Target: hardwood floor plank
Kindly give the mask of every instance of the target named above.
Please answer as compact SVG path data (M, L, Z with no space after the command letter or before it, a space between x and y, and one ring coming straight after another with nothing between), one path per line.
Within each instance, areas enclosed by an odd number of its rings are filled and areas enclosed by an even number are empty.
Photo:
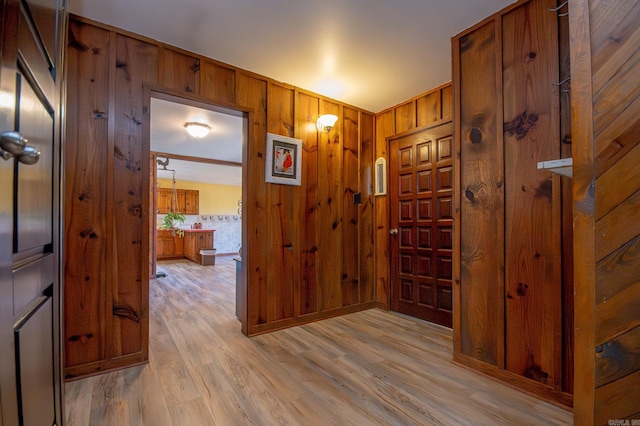
M374 309L248 338L240 333L240 323L235 316L235 265L231 257L218 256L214 266L203 266L184 260L159 262L157 268L168 275L150 282L150 364L71 382L66 385L67 424L72 426L95 425L240 425L244 424L321 425L443 425L462 424L485 425L570 425L573 417L571 413L453 364L451 330L402 315Z

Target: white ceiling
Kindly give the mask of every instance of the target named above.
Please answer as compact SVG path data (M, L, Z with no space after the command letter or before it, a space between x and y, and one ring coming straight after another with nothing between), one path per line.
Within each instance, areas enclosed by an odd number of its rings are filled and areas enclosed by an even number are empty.
M375 113L451 80L450 37L513 2L513 0L210 0L69 0L71 12L179 47L281 81L328 96Z
M150 150L156 152L224 161L242 163L242 154L243 118L159 99L151 98ZM167 167L175 171L175 180L241 186L241 167L221 165L214 165L203 162L178 160L171 158ZM207 123L212 129L206 137L200 138L195 138L187 134L183 124L192 121ZM170 171L158 170L158 178L172 179L173 175Z

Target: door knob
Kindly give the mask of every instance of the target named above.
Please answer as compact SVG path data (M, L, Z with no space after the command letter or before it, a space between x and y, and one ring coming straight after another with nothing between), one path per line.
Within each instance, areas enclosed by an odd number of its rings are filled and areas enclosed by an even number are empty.
M8 131L0 133L0 156L6 160L15 157L22 163L26 165L32 165L37 163L40 157L40 153L36 148L27 145L28 140L17 131Z
M27 139L22 136L19 132L15 131L5 131L0 134L0 148L13 156L16 156L21 154L27 145Z
M18 161L26 165L32 165L38 162L41 154L37 149L31 146L25 146L21 154L17 156Z
M398 230L397 228L394 228L390 229L389 233L392 235L396 235L398 234Z

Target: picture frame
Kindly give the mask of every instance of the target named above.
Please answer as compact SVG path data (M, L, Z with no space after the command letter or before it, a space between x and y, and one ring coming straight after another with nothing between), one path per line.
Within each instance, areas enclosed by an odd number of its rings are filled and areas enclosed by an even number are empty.
M270 183L301 186L302 156L302 140L274 134L267 132L266 150L265 182Z

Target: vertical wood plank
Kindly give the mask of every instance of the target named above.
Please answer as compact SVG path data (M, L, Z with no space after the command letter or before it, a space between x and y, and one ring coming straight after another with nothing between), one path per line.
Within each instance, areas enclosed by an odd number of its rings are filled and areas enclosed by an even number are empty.
M360 113L360 144L359 155L360 185L359 190L361 195L360 216L360 234L359 238L360 256L360 302L365 303L375 301L375 218L373 188L373 171L375 159L374 142L374 118L372 114Z
M595 204L593 187L594 181L593 117L592 102L589 1L585 0L575 0L570 2L569 24L571 41L572 85L571 90L573 167L572 192L574 216L574 238L575 324L580 326L575 327L574 367L576 372L574 379L574 424L594 425L595 387L595 291L596 287L595 254Z
M504 154L499 119L501 115L500 82L497 77L502 74L498 66L501 60L500 48L495 41L500 28L495 21L490 21L459 39L459 50L453 53L459 56L459 83L462 88L460 99L460 118L458 136L460 140L460 190L461 194L459 231L462 238L460 245L460 306L460 341L461 353L502 368L504 360L504 258L494 253L504 253Z
M157 84L158 74L158 50L157 46L119 35L116 39L115 78L115 115L122 119L116 120L114 135L114 167L113 171L114 187L118 189L114 194L114 241L116 257L113 261L117 269L113 286L113 303L114 327L118 330L114 337L114 349L119 348L112 356L119 356L144 351L149 342L142 338L145 333L144 323L148 320L148 296L147 283L149 278L140 265L148 263L146 259L149 238L144 225L150 221L144 206L148 202L146 195L148 186L149 148L144 142L142 136L142 123L144 112L142 82ZM118 262L123 258L129 259L129 262Z
M108 70L109 48L109 31L71 22L69 29L67 78L75 83L68 86L67 97L67 128L64 158L65 190L64 266L65 368L104 359L106 347L105 332L105 285L106 254L104 250L106 239L106 199L102 190L105 185L108 131L106 118L109 105ZM82 252L82 262L77 258Z
M359 146L359 112L353 108L343 107L342 131L343 140L342 155L342 237L342 264L341 278L342 286L342 299L343 307L360 303L359 254L359 206L354 203L354 194L359 193L359 172L358 168Z
M300 229L301 234L299 244L301 248L300 265L300 272L301 278L298 293L297 308L296 315L305 315L318 312L319 306L319 287L317 277L317 244L318 238L317 231L318 169L318 134L315 121L319 115L319 97L297 91L296 104L296 137L303 141L304 158L302 172L302 185L303 191L300 202L300 211L304 212L303 223Z
M341 173L342 161L342 144L341 137L343 129L342 120L339 118L334 127L328 134L320 133L318 145L318 227L322 237L318 242L318 280L321 285L321 311L327 311L339 308L343 305L341 288L342 252L341 245L342 225L342 177ZM320 109L321 114L329 113L339 116L341 112L339 105L322 99Z
M200 72L202 81L201 88L201 95L214 101L224 103L235 103L236 99L235 86L235 70L218 64L208 60L201 61L201 68Z
M380 303L388 309L390 305L390 294L389 267L390 263L389 250L389 213L388 196L376 196L374 200L375 212L375 235L376 245L375 249L376 281L376 301ZM387 137L391 136L395 134L393 109L376 116L375 124L376 128L375 158L383 157L388 159L388 154Z
M253 109L253 122L249 123L252 128L253 140L248 140L247 153L247 181L243 185L243 212L248 230L246 237L247 243L242 254L247 272L247 281L252 284L247 286L247 331L251 331L254 326L267 322L267 266L263 260L268 258L268 250L267 245L263 243L266 238L265 231L267 227L267 190L264 182L265 172L265 166L267 122L267 81L240 72L237 76L238 82L237 100L240 104L245 105Z
M276 321L294 317L294 288L298 287L299 276L298 261L299 257L298 230L299 219L298 212L298 203L300 199L300 187L269 183L267 187L268 201L267 226L267 239L264 243L268 245L267 272L267 287L269 292L268 315L268 321ZM268 128L270 133L286 136L293 137L294 123L294 90L275 84L269 84L268 91Z
M461 115L461 97L460 76L461 72L460 55L460 37L453 37L451 41L452 61L452 100L453 142L454 146L453 161L453 185L455 189L453 197L453 245L452 250L453 306L461 307L461 240L462 236L460 231L462 195L461 187L461 128L459 124ZM453 310L452 319L453 356L456 361L462 352L461 323L462 313L460 308Z
M440 98L441 98L440 104L441 120L448 120L452 118L453 114L453 96L452 85L441 88L441 94Z
M561 230L562 246L562 329L563 363L562 368L563 374L562 381L563 391L573 395L573 377L574 371L573 364L574 314L573 237L572 179L564 176L561 180L562 220ZM560 87L560 116L561 158L571 158L571 143L572 139L571 128L571 116L570 93L566 87ZM565 17L559 17L558 22L559 60L559 82L564 81L571 76L569 20Z
M422 127L439 120L441 116L440 90L428 93L416 100L417 127Z
M160 82L162 86L182 92L196 94L200 94L200 58L184 54L180 52L167 48L162 48L160 51L161 56L160 75Z
M560 157L559 126L559 104L558 89L552 84L558 80L557 22L554 14L548 13L556 1L540 1L524 4L503 16L503 68L506 217L505 231L506 299L506 369L561 390L562 341L561 337L562 313L561 243L560 238L561 221L560 178L535 168L537 162Z
M416 105L414 101L411 101L404 104L395 107L395 133L401 133L410 130L416 127Z

